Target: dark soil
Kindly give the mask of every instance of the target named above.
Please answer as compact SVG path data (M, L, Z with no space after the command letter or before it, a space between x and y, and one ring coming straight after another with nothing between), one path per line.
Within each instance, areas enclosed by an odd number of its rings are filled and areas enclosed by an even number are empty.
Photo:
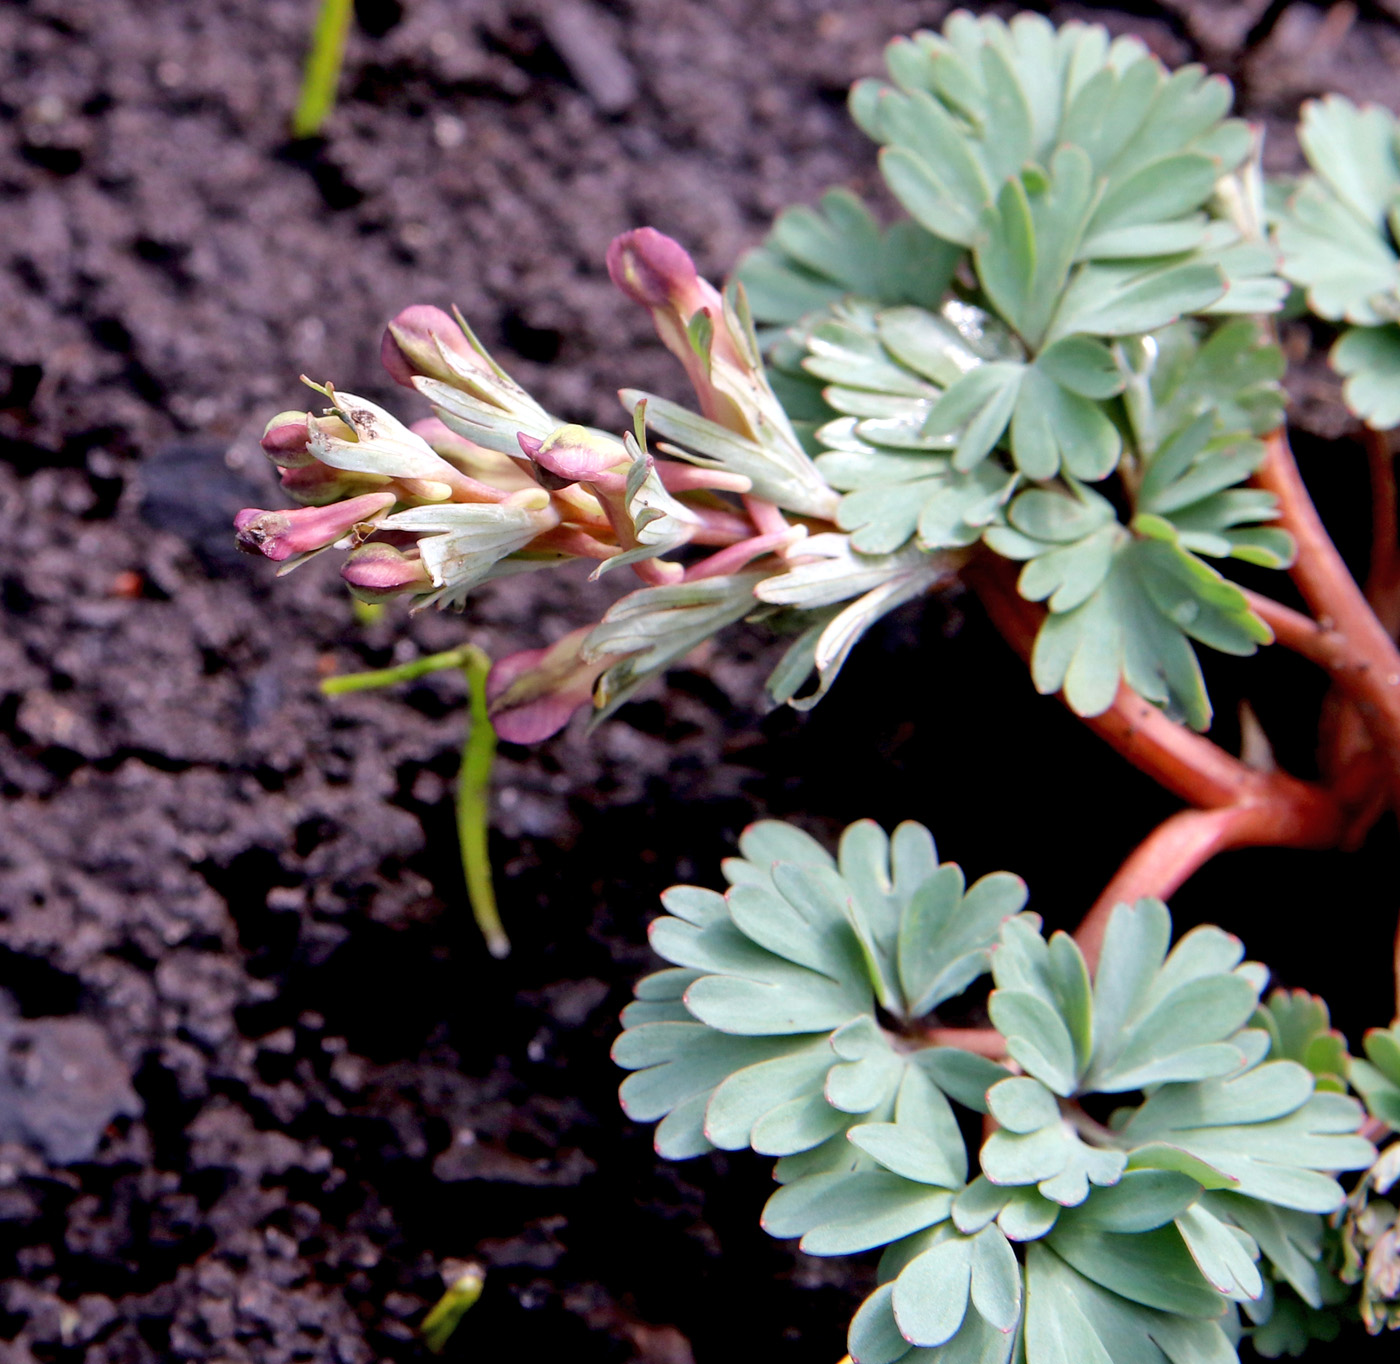
M1010 862L1051 923L1073 923L1126 852L1173 804L1043 699L980 618L947 601L887 621L813 716L756 715L767 645L739 634L600 729L502 755L492 852L515 955L492 962L465 912L449 799L462 723L461 686L439 676L403 692L321 700L317 678L475 639L493 653L540 643L596 615L610 595L572 578L516 579L481 593L467 614L359 625L324 559L286 580L230 552L232 512L278 501L255 438L305 372L399 406L375 359L382 322L409 302L457 303L545 403L570 418L616 424L615 389L625 382L679 394L675 369L601 268L612 234L648 222L685 240L708 273L723 273L779 207L839 181L872 190L873 159L842 109L846 84L877 69L885 40L944 15L941 3L689 0L360 0L341 101L321 141L286 142L311 0L0 0L0 590L0 1046L0 1361L410 1361L445 1259L479 1257L490 1275L448 1358L833 1364L871 1265L804 1258L758 1231L766 1163L738 1155L665 1166L618 1110L608 1047L633 979L650 964L643 930L661 888L680 877L712 882L740 827L764 813L798 814L825 836L857 817L922 818L974 875ZM1239 854L1208 869L1177 897L1178 920L1223 919L1287 982L1324 990L1349 1035L1389 1019L1395 837L1388 827L1358 856ZM1327 88L1393 101L1400 37L1386 6L1174 2L1098 13L1175 61L1198 56L1235 77L1280 169L1297 158L1289 129L1300 98ZM1287 660L1211 667L1225 737L1246 684L1285 762L1306 773L1319 685ZM1364 473L1353 449L1303 448L1349 552L1364 554ZM1342 430L1326 373L1305 365L1298 413L1319 438ZM1319 932L1337 904L1375 932L1361 944Z

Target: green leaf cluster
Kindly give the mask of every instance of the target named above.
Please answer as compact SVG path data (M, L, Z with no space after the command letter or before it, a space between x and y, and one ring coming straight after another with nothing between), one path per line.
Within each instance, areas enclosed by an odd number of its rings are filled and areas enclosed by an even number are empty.
M1265 1029L1270 1037L1270 1054L1276 1058L1292 1060L1308 1068L1313 1073L1318 1090L1346 1093L1353 1063L1344 1036L1331 1027L1330 1012L1324 1000L1303 990L1276 989L1252 1019L1252 1027Z
M727 894L681 885L662 896L668 913L650 926L652 947L674 966L641 980L613 1054L620 1065L635 1072L622 1086L623 1108L638 1121L659 1120L657 1150L676 1159L717 1147L788 1156L820 1149L862 1115L890 1115L908 1060L877 1021L878 1014L912 1023L983 975L1003 920L1021 910L1026 890L1019 878L997 872L969 886L956 864L939 864L933 839L921 825L905 822L890 837L869 820L848 827L835 860L814 839L790 825L766 820L744 831L740 857L725 861ZM1001 1070L971 1061L976 1073ZM965 1065L960 1053L945 1064Z
M1358 107L1341 96L1332 95L1304 106L1298 137L1313 173L1303 177L1277 221L1276 232L1286 277L1305 290L1309 308L1321 318L1348 323L1331 352L1332 365L1345 377L1344 396L1353 412L1377 430L1400 425L1400 220L1400 125L1393 114L1379 106Z
M959 375L990 374L1011 363L1020 343L994 316L971 304L949 299L938 311L847 300L803 324L801 371L832 417L816 428L821 475L844 494L836 518L858 554L890 554L911 542L927 553L962 549L978 543L1025 565L1018 583L1021 594L1050 608L1035 650L1033 677L1042 692L1062 690L1077 712L1095 715L1111 704L1120 680L1203 729L1211 711L1193 645L1200 642L1230 654L1248 654L1272 638L1241 592L1205 560L1230 558L1276 568L1292 561L1292 539L1267 523L1276 514L1273 495L1243 486L1265 455L1259 436L1280 421L1282 355L1244 318L1213 328L1186 321L1110 346L1082 337L1056 348L1056 362L1075 385L1116 394L1094 408L1113 435L1109 470L1097 461L1091 436L1069 445L1076 452L1057 476L1034 481L996 450L960 468L959 445L977 432L975 420L959 436L935 425L944 394Z
M1283 567L1294 554L1269 495L1243 487L1265 455L1258 438L1280 423L1282 356L1247 316L1277 309L1285 288L1256 232L1248 128L1229 117L1230 85L1191 66L1169 74L1141 44L1077 22L1056 29L1037 15L977 19L956 13L939 33L895 41L886 52L892 83L862 82L851 93L854 118L881 146L882 174L913 219L883 232L850 194L834 191L817 207L789 211L738 272L766 334L775 387L830 485L843 494L836 519L858 555L890 555L911 542L929 553L984 546L1023 564L1021 593L1050 609L1035 652L1034 681L1085 715L1106 710L1122 682L1200 729L1211 719L1195 645L1248 655L1272 636L1209 558Z
M849 297L874 298L935 308L941 303L963 252L959 245L942 240L907 218L883 230L869 209L849 189L828 190L817 209L799 205L780 212L764 244L747 255L735 274L747 294L753 317L771 328L788 327Z
M1010 23L958 13L940 35L924 32L892 44L886 54L893 86L867 80L854 87L850 104L857 123L883 147L880 160L886 183L915 220L935 236L966 248L981 299L1026 345L1026 361L962 376L951 387L934 414L934 428L962 431L956 458L966 468L988 453L1008 425L1015 464L1031 478L1049 477L1071 459L1078 477L1103 477L1116 460L1115 433L1095 404L1117 392L1097 340L1148 334L1188 314L1272 311L1283 298L1269 252L1211 213L1217 182L1241 166L1252 149L1247 126L1226 117L1232 96L1228 83L1191 65L1170 74L1137 40L1111 39L1101 27L1070 23L1057 30L1041 17L1022 14Z
M1352 1085L1362 1096L1371 1114L1393 1130L1400 1131L1400 1024L1387 1029L1371 1029L1362 1040L1366 1058L1350 1059L1349 1078Z
M1067 934L1044 936L1017 879L1001 873L968 886L919 825L903 824L890 839L868 821L847 829L835 860L796 828L767 822L746 831L724 896L689 886L669 891L651 942L672 967L640 981L614 1055L629 1070L622 1101L633 1118L657 1120L661 1153L684 1157L717 1146L780 1156L763 1226L816 1255L883 1249L879 1286L853 1318L849 1346L855 1363L1080 1364L1233 1362L1240 1307L1265 1348L1286 1348L1337 1295L1324 1264L1324 1219L1346 1203L1335 1172L1369 1166L1375 1149L1357 1134L1363 1110L1336 1087L1340 1057L1321 1002L1279 991L1261 1008L1266 973L1221 929L1198 927L1172 946L1170 915L1159 901L1116 907L1094 974ZM995 986L987 1005L1009 1064L945 1046L920 1046L921 1020L965 991L989 966ZM988 1117L990 1132L973 1160L957 1109Z

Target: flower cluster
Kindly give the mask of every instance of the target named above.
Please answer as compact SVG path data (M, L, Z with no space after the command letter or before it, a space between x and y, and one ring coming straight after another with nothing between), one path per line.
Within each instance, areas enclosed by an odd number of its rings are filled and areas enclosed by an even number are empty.
M357 598L374 603L405 595L421 605L460 606L471 589L491 579L577 560L594 561L593 577L628 566L645 585L614 605L601 621L542 649L500 659L489 683L493 717L503 738L528 743L548 737L588 700L608 714L653 675L715 632L766 604L796 627L798 641L775 676L776 700L791 700L815 667L823 693L855 640L874 619L947 576L948 564L925 556L855 556L833 523L838 497L815 468L768 383L741 289L727 298L700 277L684 249L645 227L614 240L606 263L617 287L650 311L660 337L687 369L702 416L630 389L621 394L634 426L622 436L554 419L494 362L463 320L430 306L410 306L387 326L380 353L388 374L432 403L435 414L409 426L367 399L312 384L328 403L322 413L280 412L268 425L261 444L300 510L244 510L235 521L239 545L290 568L330 547L347 549L341 575ZM667 441L660 460L648 450L647 427Z

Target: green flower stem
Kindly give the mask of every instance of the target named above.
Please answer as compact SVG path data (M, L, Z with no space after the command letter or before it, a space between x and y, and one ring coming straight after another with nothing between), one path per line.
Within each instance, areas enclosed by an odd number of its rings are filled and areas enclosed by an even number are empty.
M510 946L496 904L490 864L488 839L490 782L497 740L489 715L486 687L492 661L482 650L471 644L389 668L325 678L319 687L324 695L333 696L408 682L436 671L461 668L466 678L470 696L470 720L463 749L456 796L456 820L464 877L472 913L492 955L500 959L509 954Z
M1290 574L1316 618L1348 639L1355 662L1333 673L1337 683L1356 708L1386 766L1391 804L1400 809L1400 651L1351 575L1319 517L1304 484L1282 429L1266 437L1267 457L1254 477L1257 485L1275 494L1279 504L1279 526L1293 534L1299 550Z
M488 655L472 646L464 646L468 655L464 667L470 692L470 723L464 746L458 785L456 809L458 836L468 895L474 916L493 957L502 958L509 954L510 944L498 912L491 873L488 844L490 779L497 741L496 732L489 718L486 684L491 664Z
M306 138L318 134L333 106L353 9L353 0L322 0L313 31L299 99L292 121L293 137Z
M395 685L402 682L412 681L432 672L467 666L470 654L481 652L468 644L449 651L427 656L393 667L327 677L320 683L320 690L324 695L332 696Z

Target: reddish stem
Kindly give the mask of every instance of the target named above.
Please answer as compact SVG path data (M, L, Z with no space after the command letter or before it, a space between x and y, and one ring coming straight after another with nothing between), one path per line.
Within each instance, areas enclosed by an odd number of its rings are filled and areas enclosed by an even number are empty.
M1397 543L1397 492L1394 459L1387 434L1363 427L1362 440L1366 451L1372 500L1370 563L1365 589L1365 597L1388 634L1394 638L1400 629L1400 547ZM1323 771L1331 776L1372 743L1365 724L1356 707L1341 687L1336 685L1324 704L1318 757Z
M1118 903L1131 903L1143 897L1168 899L1194 872L1219 853L1249 846L1283 846L1321 849L1337 845L1345 825L1340 807L1325 791L1273 773L1270 779L1282 777L1277 792L1248 802L1215 809L1182 811L1168 818L1133 851L1095 903L1074 934L1091 968L1096 964L1109 917Z
M1209 740L1175 722L1124 685L1107 713L1081 719L1135 766L1193 805L1209 808L1231 805L1257 788L1262 776ZM965 574L997 628L1021 657L1028 660L1044 609L1022 599L1015 587L1013 564L984 557L969 564Z
M1366 597L1384 627L1393 638L1400 629L1400 545L1397 541L1397 526L1400 522L1400 502L1398 498L1394 458L1388 434L1365 427L1363 431L1363 442L1366 449L1372 496L1372 528L1370 564L1366 587Z
M772 534L760 535L729 546L692 565L686 572L686 581L693 581L736 572L754 559L776 551L802 534L801 528L789 527L784 531Z
M1336 629L1329 629L1305 614L1263 595L1243 588L1244 595L1252 611L1269 625L1278 643L1332 673L1361 665L1347 637Z
M995 1028L930 1027L922 1030L921 1041L929 1047L953 1047L995 1060L1004 1060L1008 1054L1005 1039Z
M1247 846L1329 847L1341 842L1349 827L1343 804L1333 792L1282 773L1256 771L1206 738L1173 721L1124 684L1107 712L1095 717L1082 717L1086 725L1159 783L1199 808L1172 816L1133 853L1088 914L1075 935L1092 967L1096 961L1107 917L1116 903L1148 896L1166 898L1217 852ZM1044 609L1023 600L1015 588L1012 565L982 559L971 566L967 576L1001 633L1024 658L1029 656ZM1267 608L1281 632L1309 650L1341 650L1330 631L1323 631L1300 614L1274 603Z
M1299 552L1290 574L1323 628L1346 637L1351 657L1333 673L1338 686L1354 704L1377 749L1384 756L1393 804L1400 804L1400 652L1351 575L1318 516L1282 431L1275 431L1266 439L1267 457L1254 477L1259 485L1275 495L1279 504L1278 524L1294 536Z

